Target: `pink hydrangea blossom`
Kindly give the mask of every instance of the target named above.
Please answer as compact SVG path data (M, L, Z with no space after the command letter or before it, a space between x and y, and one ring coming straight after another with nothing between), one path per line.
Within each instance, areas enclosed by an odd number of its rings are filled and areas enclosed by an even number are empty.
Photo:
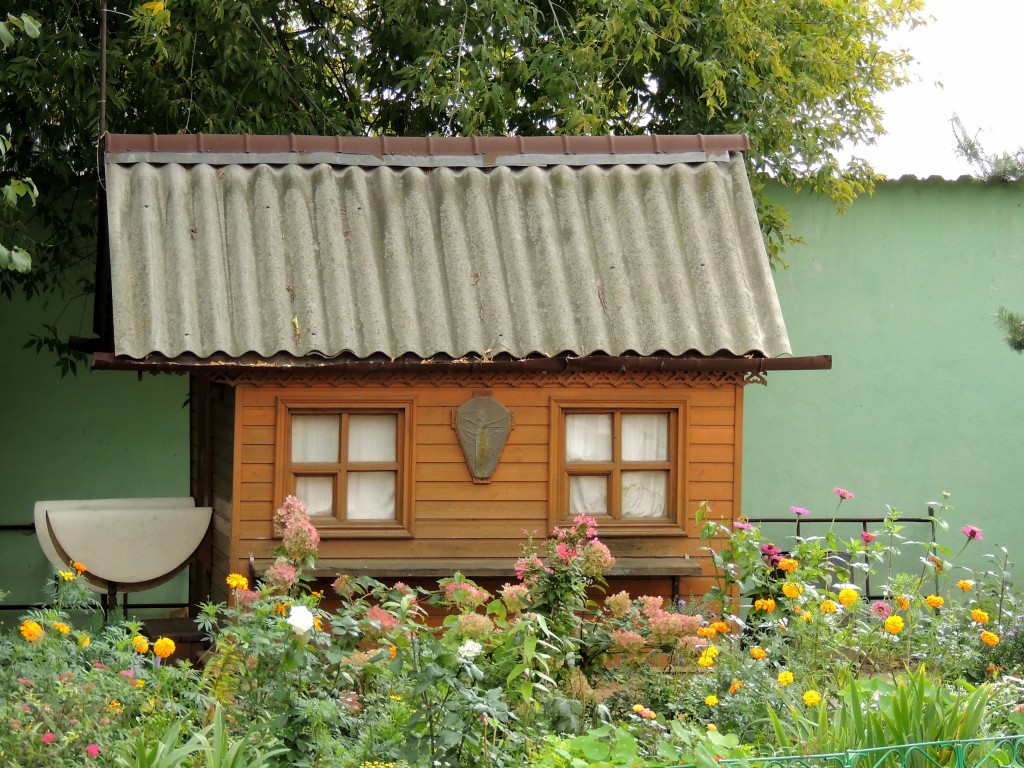
M583 552L581 568L585 576L596 577L601 576L609 572L615 564L615 559L606 545L596 539L592 539Z
M295 568L285 558L278 558L273 565L268 568L264 576L265 583L272 589L289 589L297 583L298 576Z
M611 617L620 618L626 615L629 610L631 599L629 593L625 591L620 592L606 597L604 601L604 606Z
M644 647L646 643L645 639L639 634L632 631L620 629L616 629L612 633L610 638L611 642L611 649L618 652L633 653L641 651Z
M399 619L386 610L378 606L373 606L366 612L366 618L370 620L373 624L367 631L367 635L373 637L385 634L394 630L399 626Z
M458 616L455 625L457 633L463 637L477 639L481 638L494 630L494 624L490 618L481 614L475 613L469 613Z
M273 519L275 536L280 537L284 536L286 527L294 520L299 519L308 519L308 513L303 503L295 496L290 495L285 498L281 507L276 511Z
M855 498L855 495L851 492L847 490L837 487L833 488L833 493L837 495L841 500L847 500Z
M294 561L301 561L307 557L316 553L320 540L319 533L311 521L306 517L294 516L285 527L283 534L283 546L287 557Z
M530 600L529 593L529 587L524 584L505 584L501 590L502 599L508 612L515 614L520 612L528 605Z
M645 595L637 598L641 605L643 614L648 617L662 610L664 601L661 596L653 596Z
M446 603L460 608L464 610L472 610L488 601L491 597L490 593L470 582L464 581L451 581L443 586L443 598Z

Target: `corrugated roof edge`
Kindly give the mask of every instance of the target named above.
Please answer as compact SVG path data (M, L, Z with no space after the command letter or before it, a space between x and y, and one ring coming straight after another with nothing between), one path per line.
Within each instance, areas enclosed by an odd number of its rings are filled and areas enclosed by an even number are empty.
M233 163L268 162L268 155L276 159L272 162L301 162L304 157L327 163L331 156L356 156L387 164L395 158L418 158L409 165L454 165L542 164L552 157L573 158L584 164L600 164L606 157L608 162L622 163L637 162L642 158L670 156L673 162L697 162L709 160L728 160L730 152L745 152L751 147L747 135L691 135L579 136L397 137L201 134L106 134L102 150L120 162L179 162L171 157L197 155ZM509 158L520 158L520 162L510 163Z

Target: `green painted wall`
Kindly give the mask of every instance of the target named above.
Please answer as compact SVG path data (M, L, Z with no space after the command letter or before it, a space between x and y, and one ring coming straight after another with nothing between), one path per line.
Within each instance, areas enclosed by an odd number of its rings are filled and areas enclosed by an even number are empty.
M77 376L61 378L52 356L22 349L30 333L38 332L42 321L51 322L57 313L36 303L0 300L0 397L3 403L4 426L0 435L0 464L3 468L3 501L0 507L0 524L31 523L36 500L145 496L188 495L188 415L183 406L187 393L187 378L175 376L146 376L140 381L134 373L80 371ZM0 531L0 590L10 592L7 603L32 603L41 600L44 581L51 571L33 535ZM174 583L147 593L130 596L130 600L161 602L184 600L188 594L181 576ZM83 315L80 303L65 314L62 335L90 335L91 309ZM0 611L1 619L12 612Z
M905 180L883 184L873 198L860 198L845 215L837 215L827 201L780 191L779 198L792 211L794 230L807 241L786 253L790 267L774 274L795 355L833 354L833 370L772 373L768 386L746 388L743 511L748 516L790 516L790 505L806 507L828 518L835 507L834 485L854 491L857 499L843 504L843 511L863 516L884 515L887 503L907 515L925 515L925 504L948 490L956 510L944 541L958 550L965 537L958 531L967 522L982 527L986 540L968 550L979 556L994 544L1004 544L1024 564L1024 499L1018 486L1024 461L1024 399L1020 385L1024 359L1007 348L992 320L1000 304L1024 311L1024 186L987 187L967 180L952 182Z

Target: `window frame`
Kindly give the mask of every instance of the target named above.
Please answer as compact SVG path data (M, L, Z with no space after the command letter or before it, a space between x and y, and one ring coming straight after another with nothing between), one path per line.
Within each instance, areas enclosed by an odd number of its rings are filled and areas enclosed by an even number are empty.
M326 396L322 393L311 392L307 394L291 394L277 398L277 422L275 464L275 503L280 506L286 496L295 493L297 473L292 462L292 415L340 415L339 451L347 438L346 415L396 414L397 418L396 437L396 459L393 463L396 474L395 501L395 518L391 520L349 520L342 517L348 500L341 493L347 487L344 479L350 472L378 468L381 462L343 462L344 454L339 454L339 461L325 464L308 463L298 475L315 476L334 476L334 514L330 516L317 515L310 518L323 538L409 538L413 536L412 494L413 489L415 402L413 398L385 398Z
M686 536L686 513L689 506L687 478L688 433L687 402L684 398L645 397L635 393L628 398L553 397L550 404L551 414L549 521L551 527L572 523L569 511L569 478L574 475L609 475L609 514L594 515L602 537L631 536ZM665 413L669 415L667 516L658 518L621 518L621 484L612 479L633 468L642 471L652 462L624 462L621 458L621 434L616 434L616 430L621 430L621 415L630 413ZM566 461L566 416L581 413L612 414L612 439L613 453L611 462L593 462L595 473L588 473Z

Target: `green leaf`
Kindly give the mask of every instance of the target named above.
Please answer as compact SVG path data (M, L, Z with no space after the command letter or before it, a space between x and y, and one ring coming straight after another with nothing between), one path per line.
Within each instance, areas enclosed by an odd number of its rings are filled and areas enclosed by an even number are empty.
M32 260L30 254L19 247L15 247L11 252L12 268L21 273L26 273L30 271L32 266Z
M21 21L25 32L29 37L34 39L39 37L40 33L40 29L36 21L32 17L27 14L22 14Z
M2 44L5 49L14 43L15 39L6 22L0 22L0 44Z

